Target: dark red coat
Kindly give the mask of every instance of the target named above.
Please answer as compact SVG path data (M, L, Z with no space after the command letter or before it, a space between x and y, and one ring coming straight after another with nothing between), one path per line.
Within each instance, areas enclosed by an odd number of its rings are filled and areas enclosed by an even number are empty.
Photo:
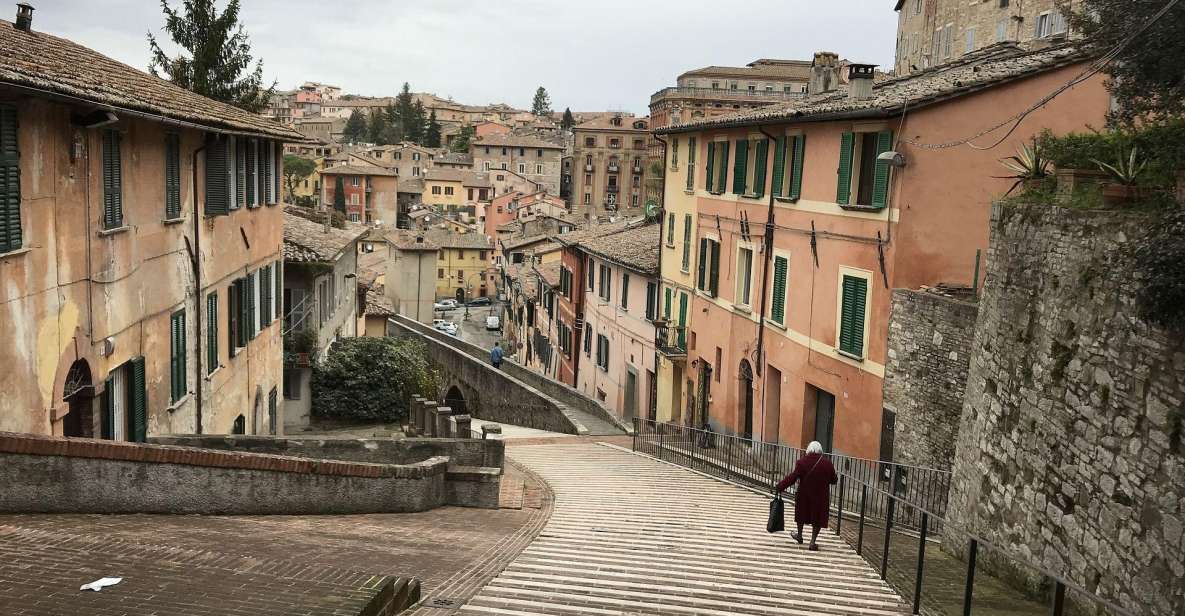
M795 482L799 482L799 487L795 496L795 523L825 527L829 517L829 499L830 485L837 483L838 478L833 466L827 456L820 454L808 454L797 462L793 471L777 484L776 491L780 493L792 486Z

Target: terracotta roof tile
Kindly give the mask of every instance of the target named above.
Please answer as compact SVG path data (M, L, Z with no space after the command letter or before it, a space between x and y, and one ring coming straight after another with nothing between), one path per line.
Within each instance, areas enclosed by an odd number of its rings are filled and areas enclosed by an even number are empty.
M283 228L284 244L283 249L285 262L331 262L336 260L342 252L354 242L366 235L369 229L363 225L345 221L345 229L330 227L327 231L324 224L311 221L290 211L294 206L285 207Z
M651 223L639 226L634 226L620 232L591 238L577 243L580 249L594 256L614 262L629 269L650 275L658 274L659 244L659 224Z
M397 174L393 171L384 167L378 166L371 167L358 165L341 164L320 171L324 175L363 175L378 176L397 177Z

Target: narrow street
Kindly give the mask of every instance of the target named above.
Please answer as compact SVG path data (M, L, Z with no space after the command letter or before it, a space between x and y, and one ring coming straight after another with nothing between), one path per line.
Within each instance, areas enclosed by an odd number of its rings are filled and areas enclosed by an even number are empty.
M709 614L722 616L740 614L903 614L907 611L900 599L844 542L828 532L820 535L820 552L809 552L784 533L769 536L764 529L768 501L759 495L698 474L605 445L584 443L510 447L507 454L548 482L556 497L553 514L539 536L503 571L466 604L461 614L546 615Z

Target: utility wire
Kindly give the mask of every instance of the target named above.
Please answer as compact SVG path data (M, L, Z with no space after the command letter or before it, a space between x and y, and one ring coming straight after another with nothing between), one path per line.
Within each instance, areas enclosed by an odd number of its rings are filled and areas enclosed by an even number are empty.
M902 141L918 148L931 150L944 149L966 145L977 150L988 150L997 147L1007 139L1027 116L1042 107L1067 90L1091 78L1112 62L1137 38L1143 34L1173 8L1181 0L1169 0L1169 2L1135 32L1099 58L1087 69L1034 104L1017 114L968 138L937 144L920 143L906 138L901 138ZM974 140L996 131L1010 123L1014 124L1005 135L989 146L980 146L970 142Z

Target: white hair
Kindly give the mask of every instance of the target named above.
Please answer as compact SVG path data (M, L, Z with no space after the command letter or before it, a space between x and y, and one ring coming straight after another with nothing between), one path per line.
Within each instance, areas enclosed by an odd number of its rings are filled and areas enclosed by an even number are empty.
M808 446L806 450L808 454L823 454L823 448L821 444L817 441L812 441Z

